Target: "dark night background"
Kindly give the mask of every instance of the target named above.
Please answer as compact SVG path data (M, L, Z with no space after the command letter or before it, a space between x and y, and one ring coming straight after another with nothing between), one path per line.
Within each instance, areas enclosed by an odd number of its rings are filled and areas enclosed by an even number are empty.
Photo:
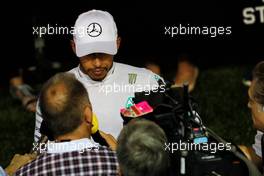
M19 67L27 67L36 64L33 39L34 39L32 27L41 26L54 25L63 26L73 26L78 15L83 12L93 9L100 9L108 11L112 14L117 24L119 34L122 38L122 42L116 61L138 66L142 66L145 59L154 60L160 64L163 70L174 70L178 55L183 54L188 54L200 68L209 68L227 65L243 65L250 64L254 65L258 61L264 59L264 45L263 41L264 37L264 24L259 21L259 13L255 13L256 19L256 23L251 25L244 25L242 12L244 8L249 7L263 6L264 3L260 0L250 1L243 0L238 2L224 1L217 1L213 0L209 1L167 1L147 2L143 5L143 1L139 2L111 2L95 1L87 0L89 1L57 2L57 3L45 1L39 3L35 2L30 4L16 4L10 16L4 20L9 33L3 37L7 37L6 43L7 49L3 51L8 55L4 62L8 63L1 69L2 75L1 81L6 82L8 77ZM45 35L46 45L44 52L46 60L59 61L69 68L74 67L78 62L71 50L69 44L69 36L63 35ZM164 26L180 26L178 24L194 26L232 26L232 35L222 35L212 38L209 35L205 36L184 35L173 37L164 34L165 31Z
M4 167L8 165L15 153L25 154L32 148L33 133L35 126L35 115L26 111L18 100L13 100L8 91L8 79L16 74L18 69L36 65L42 68L25 76L25 81L38 90L46 79L57 71L66 70L74 67L78 64L78 60L71 50L69 40L71 36L63 35L44 35L46 45L42 59L43 63L39 63L34 44L33 27L47 26L47 24L61 26L73 26L76 19L79 14L92 9L99 9L109 11L116 21L119 33L122 38L121 48L115 59L116 61L142 67L146 59L158 62L161 66L164 76L175 70L178 57L182 54L188 54L199 67L200 72L193 95L198 102L204 124L212 129L222 137L237 144L251 145L254 140L255 131L252 126L252 121L250 117L250 111L247 107L248 98L247 93L248 88L242 84L242 80L257 62L264 59L264 23L260 23L259 13L254 13L256 17L256 24L246 25L242 22L244 18L242 14L244 8L251 7L264 6L263 0L243 0L239 1L223 0L215 0L193 1L189 0L167 1L127 1L119 2L112 1L87 0L83 1L44 1L20 2L10 1L8 6L2 4L1 25L2 32L1 39L2 48L0 66L0 166ZM182 35L172 38L164 34L166 26L180 26L178 24L194 26L232 26L232 35L219 36L214 38L207 36ZM62 70L49 70L49 61L58 61L62 63Z

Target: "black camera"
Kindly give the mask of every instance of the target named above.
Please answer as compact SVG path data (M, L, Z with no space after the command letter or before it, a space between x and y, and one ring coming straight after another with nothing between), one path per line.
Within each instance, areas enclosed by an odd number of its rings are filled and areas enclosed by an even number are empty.
M175 87L167 86L165 89L155 90L147 94L144 92L139 92L135 93L135 97L133 99L135 105L141 102L147 102L150 107L152 107L153 111L135 118L144 118L153 121L163 129L168 139L168 144L165 144L164 148L170 153L171 164L170 175L179 175L202 176L212 175L217 176L240 176L257 175L257 170L244 156L240 150L233 144L226 142L211 130L205 127L198 113L198 103L188 94L188 85L184 85L183 87ZM124 125L134 118L121 113L121 115L124 121Z

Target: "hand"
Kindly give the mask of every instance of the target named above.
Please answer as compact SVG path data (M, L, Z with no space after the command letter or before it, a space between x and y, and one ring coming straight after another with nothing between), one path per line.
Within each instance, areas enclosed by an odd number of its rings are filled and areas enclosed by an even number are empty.
M250 161L252 161L260 170L262 167L262 161L261 157L260 157L257 155L256 154L252 147L250 147L242 145L238 145L238 146L240 149Z
M6 171L8 175L12 175L21 167L35 159L36 159L37 155L35 154L26 154L22 155L18 154L15 154L11 161L9 165L5 170Z
M113 151L115 151L117 147L117 142L115 138L110 134L107 134L101 131L99 131L100 135L105 139L109 146Z

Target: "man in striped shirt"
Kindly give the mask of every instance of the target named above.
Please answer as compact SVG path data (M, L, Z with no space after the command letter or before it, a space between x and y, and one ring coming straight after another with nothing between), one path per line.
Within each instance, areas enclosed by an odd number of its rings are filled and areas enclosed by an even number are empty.
M92 110L88 94L84 86L70 73L58 73L44 84L39 100L39 106L42 112L43 119L47 124L55 139L55 141L49 142L40 148L43 153L34 160L21 168L16 173L16 175L118 175L118 165L116 156L114 151L107 147L99 145L91 140L92 114ZM107 138L107 134L101 133L113 150L115 147L115 142L111 138Z

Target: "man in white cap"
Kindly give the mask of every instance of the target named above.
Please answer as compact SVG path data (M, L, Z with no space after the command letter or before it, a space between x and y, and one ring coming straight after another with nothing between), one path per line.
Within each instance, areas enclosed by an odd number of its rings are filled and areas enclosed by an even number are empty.
M129 106L134 102L130 102L134 96L135 92L146 91L157 89L161 81L163 83L162 78L148 70L119 63L113 62L113 58L119 48L121 39L118 36L116 24L111 14L105 11L97 10L93 10L80 14L75 23L75 32L73 36L72 47L74 51L79 58L80 63L77 67L69 71L74 74L77 79L85 86L89 94L93 110L93 111L98 117L99 128L107 133L109 133L116 137L118 136L123 126L123 121L120 115L120 109ZM35 139L36 143L40 138L41 135L39 130L42 121L41 112L37 106L36 118Z

